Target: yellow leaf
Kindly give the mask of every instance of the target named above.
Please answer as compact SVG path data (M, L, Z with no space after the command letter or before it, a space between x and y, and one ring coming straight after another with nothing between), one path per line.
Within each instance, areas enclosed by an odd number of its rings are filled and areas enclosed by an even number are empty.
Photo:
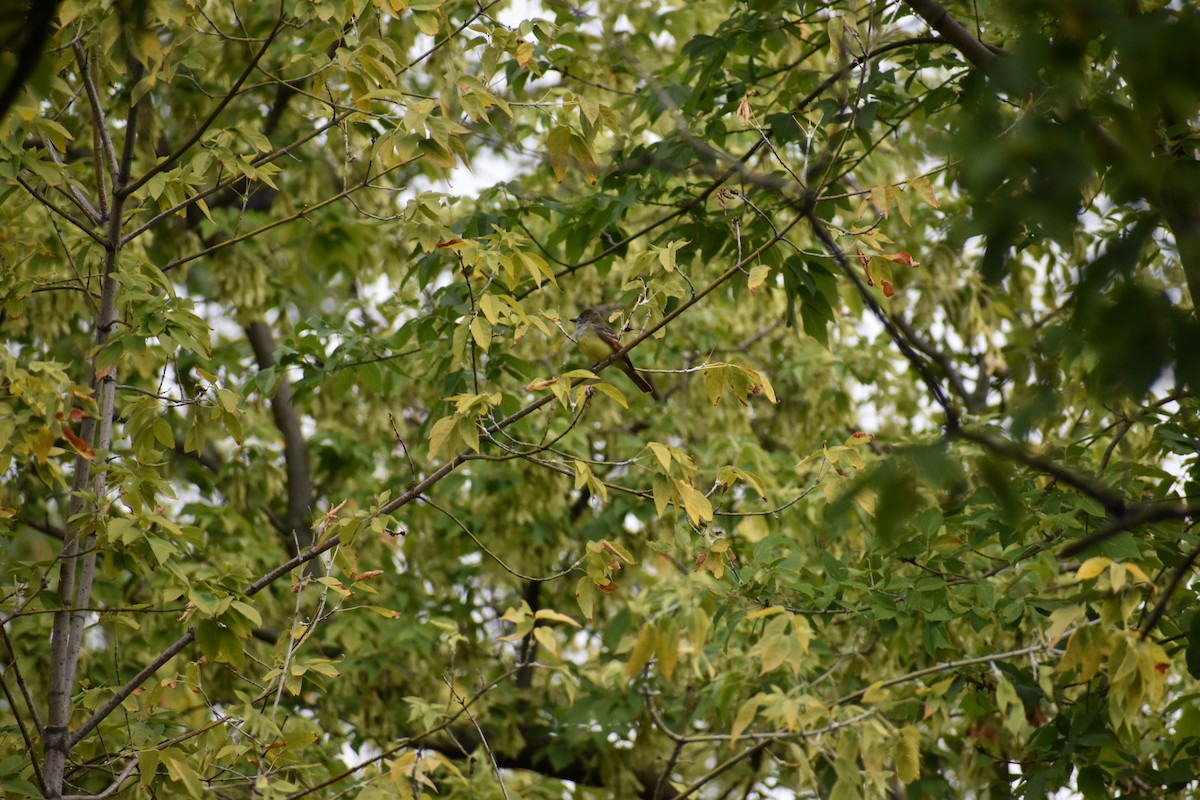
M868 196L870 203L875 206L883 217L888 218L890 209L887 188L883 186L878 186L871 189Z
M735 717L733 725L731 729L730 747L732 748L738 738L750 725L753 721L756 715L762 700L761 696L756 696L746 701L740 708Z
M650 442L646 444L649 450L656 456L665 471L669 470L672 458L670 449L666 446L656 442Z
M430 429L430 444L429 455L431 458L436 457L443 447L448 443L453 432L455 430L458 418L454 416L450 416L437 420Z
M786 617L776 617L764 627L762 635L752 648L746 653L750 657L755 657L761 659L761 667L760 674L766 674L778 667L786 661L791 652L790 640L785 634L790 620Z
M645 623L639 633L625 667L624 672L626 678L631 678L642 670L648 663L656 647L657 631L651 623Z
M1102 659L1110 648L1102 632L1094 626L1086 626L1075 630L1068 639L1067 648L1054 672L1064 673L1078 667L1080 682L1085 683L1097 674Z
M1050 616L1050 625L1047 636L1048 642L1053 643L1058 641L1069 627L1085 612L1081 606L1072 604L1056 609Z
M908 181L908 185L916 192L917 196L927 204L935 208L939 208L939 203L933 191L930 181L926 178L915 178Z
M578 490L589 483L593 476L589 465L581 461L576 460L573 463L575 474L574 489Z
M483 294L479 299L479 307L489 323L493 325L497 324L500 318L501 306L499 300L494 296L490 294Z
M576 600L584 617L590 621L593 619L593 615L595 603L598 593L594 579L586 575L577 582L575 593Z
M684 504L684 509L693 525L699 527L713 519L713 509L707 497L702 493L684 481L676 480L676 489Z
M534 50L534 46L532 42L521 41L517 46L515 55L519 66L524 69L532 58Z
M807 653L809 649L809 645L813 637L813 632L808 619L802 616L797 615L792 617L792 629L793 637L803 653Z
M479 452L479 430L477 426L475 418L459 417L456 429L459 435L470 449Z
M765 281L770 271L769 266L763 265L758 265L751 269L748 280L748 287L750 292L755 292Z
M607 383L599 383L594 385L595 390L600 392L611 398L624 408L628 409L628 403L622 392L616 387Z
M1119 563L1112 563L1109 568L1109 572L1111 585L1114 592L1119 592L1124 586L1127 571L1124 565Z
M888 193L889 201L894 203L905 225L911 226L911 221L910 202L906 193L900 187L888 187Z
M705 369L705 386L707 395L712 405L716 405L722 395L726 379L726 365L719 365Z
M901 731L895 742L894 760L896 768L896 778L905 785L916 781L920 776L919 744L920 740L920 732L912 726L905 726Z
M889 697L889 691L882 685L882 681L876 681L869 686L863 696L863 703L876 704L885 700Z
M539 609L534 615L534 619L544 620L548 620L566 623L577 628L583 627L578 622L568 615L548 609Z
M1111 559L1104 557L1093 557L1085 561L1078 570L1075 577L1077 581L1083 581L1095 578L1099 575L1112 563Z
M671 679L677 662L680 636L677 628L672 624L669 629L659 632L655 649L658 671L667 680Z
M533 631L534 638L549 652L558 657L560 653L558 643L550 629L545 627L536 627Z
M571 130L564 126L555 126L549 133L546 144L549 162L557 180L561 182L564 180L568 165L571 139ZM532 52L532 45L529 50Z

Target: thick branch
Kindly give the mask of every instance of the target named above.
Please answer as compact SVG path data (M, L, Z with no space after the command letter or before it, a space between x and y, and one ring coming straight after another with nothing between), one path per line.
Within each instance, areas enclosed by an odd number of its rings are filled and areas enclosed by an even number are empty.
M947 10L934 0L905 0L906 4L961 53L974 67L981 68L989 66L996 59L996 53L981 42L951 16Z
M312 544L312 527L310 518L313 488L307 443L302 431L300 416L295 406L292 387L285 371L281 372L271 406L274 421L284 440L284 455L287 479L287 508L284 521L286 529L282 532L288 554L293 556ZM274 354L276 346L271 330L266 323L259 321L247 325L246 332L260 370L270 369L276 365Z
M60 570L59 595L65 609L56 613L53 626L48 718L45 730L45 794L51 800L61 799L67 755L78 738L67 731L71 715L71 701L82 644L84 623L87 616L96 564L95 531L83 514L88 505L98 503L105 490L105 470L102 463L93 470L90 459L81 456L76 459L68 517L75 524L64 545ZM131 107L127 118L123 154L114 179L100 307L96 323L95 343L99 347L107 341L117 320L117 298L119 286L117 267L120 250L122 209L126 195L118 190L127 181L133 157L140 103ZM102 457L111 447L115 414L116 370L111 368L100 374L93 362L92 390L98 405L97 420L85 419L81 427L82 438ZM140 78L141 68L130 58L130 72L135 81ZM87 545L81 548L80 538L87 536ZM90 488L91 499L84 493Z

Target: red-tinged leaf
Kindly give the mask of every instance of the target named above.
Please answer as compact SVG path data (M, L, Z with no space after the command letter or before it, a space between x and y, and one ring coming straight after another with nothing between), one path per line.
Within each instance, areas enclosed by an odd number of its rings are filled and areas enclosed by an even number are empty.
M890 281L884 280L881 282L881 286L884 296L889 298L894 296L895 292L893 285Z
M553 379L536 381L524 387L526 391L539 391L550 387L557 383L557 380Z
M607 594L613 594L618 590L619 586L614 582L609 582L608 584L602 585L597 587L600 592Z
M862 265L865 270L868 265L869 261L869 257L859 249L856 254Z
M701 552L697 557L693 569L693 573L700 571L704 564L707 559L707 552Z
M81 409L76 407L73 407L70 412L69 421L74 424L79 422L86 416L90 416Z
M384 574L384 570L369 570L361 573L353 579L357 582L369 580Z
M93 460L95 457L95 453L92 447L68 428L62 429L62 436L70 444L77 454L87 460Z
M439 242L436 245L437 248L443 248L452 247L465 241L462 237L456 237L451 239Z
M906 252L901 252L901 253L890 255L892 261L908 266L915 266L919 263L914 261L910 253Z
M1161 674L1165 675L1169 669L1170 665L1169 662L1161 662L1155 664L1155 670Z

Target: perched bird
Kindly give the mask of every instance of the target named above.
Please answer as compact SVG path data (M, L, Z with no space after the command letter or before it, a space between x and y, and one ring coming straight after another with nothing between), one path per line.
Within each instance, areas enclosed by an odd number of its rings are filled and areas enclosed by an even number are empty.
M576 325L575 341L586 355L596 361L604 361L623 346L616 333L597 309L588 307L572 320ZM625 373L641 392L655 395L655 390L650 381L636 370L626 353L612 364Z

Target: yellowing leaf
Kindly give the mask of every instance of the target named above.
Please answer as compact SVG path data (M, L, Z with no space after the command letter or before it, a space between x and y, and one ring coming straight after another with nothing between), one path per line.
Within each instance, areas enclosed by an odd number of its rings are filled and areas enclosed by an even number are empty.
M762 702L762 698L756 695L745 702L739 709L735 717L733 725L730 732L730 747L733 747L739 737L750 725L753 721Z
M910 202L906 193L899 187L887 187L889 201L895 205L905 225L911 226L911 221Z
M1061 607L1052 612L1050 616L1050 625L1047 635L1048 642L1053 643L1058 641L1069 627L1085 612L1082 606L1072 604Z
M596 599L598 595L594 579L592 577L585 575L576 584L575 596L581 612L590 622L593 618L593 615Z
M476 422L476 418L468 417L459 417L456 429L458 434L469 448L477 452L479 451L479 429Z
M726 377L726 365L718 365L705 369L705 387L708 398L712 405L716 405L721 397L725 385Z
M679 496L683 502L685 511L693 525L700 527L713 519L713 511L710 501L699 491L684 481L676 480L676 488Z
M919 752L920 734L918 730L910 725L903 728L896 740L893 758L896 768L896 778L905 785L916 781L920 776L920 767Z
M1124 566L1129 572L1142 582L1151 585L1152 590L1156 589L1148 575L1138 566L1135 564L1129 563Z
M539 609L534 615L534 619L562 622L578 628L582 627L575 619L565 614L549 609Z
M625 678L631 678L638 673L648 664L656 646L657 632L653 624L647 622L642 626L624 669Z
M486 293L480 296L478 303L480 309L486 318L488 322L495 326L499 321L502 308L499 300L493 295Z
M571 130L564 126L555 126L549 133L546 144L549 162L557 180L561 182L564 180L568 165L571 140ZM532 52L532 45L529 50Z
M455 429L458 418L454 416L450 416L437 420L430 429L430 438L429 455L431 458L435 457L450 440L451 435Z
M530 42L520 41L516 49L516 59L520 67L524 69L532 58L534 50L534 45Z
M935 208L939 208L939 203L933 191L930 181L926 177L910 179L908 184L915 192L919 198L929 205Z
M669 629L660 631L657 639L655 651L656 661L659 673L669 681L672 676L677 662L680 637L678 629L672 624Z
M622 392L616 387L607 383L599 383L594 385L595 390L611 398L624 408L628 409L628 402Z
M751 269L748 279L748 287L750 292L755 292L766 280L769 274L770 270L769 266L763 265L758 265Z
M560 649L557 640L550 629L545 627L536 627L533 631L534 638L547 651L552 654L557 658L560 654Z
M665 471L669 470L671 464L672 458L670 450L667 446L654 442L648 442L647 447L657 458Z
M484 318L480 317L476 317L470 321L470 334L481 350L487 353L487 348L492 346L492 325Z
M863 695L863 702L869 704L877 704L887 699L891 693L882 685L882 681L876 681L870 685Z
M1107 567L1113 563L1110 558L1102 557L1094 557L1086 560L1078 569L1075 577L1077 581L1084 581L1092 579L1101 574Z

